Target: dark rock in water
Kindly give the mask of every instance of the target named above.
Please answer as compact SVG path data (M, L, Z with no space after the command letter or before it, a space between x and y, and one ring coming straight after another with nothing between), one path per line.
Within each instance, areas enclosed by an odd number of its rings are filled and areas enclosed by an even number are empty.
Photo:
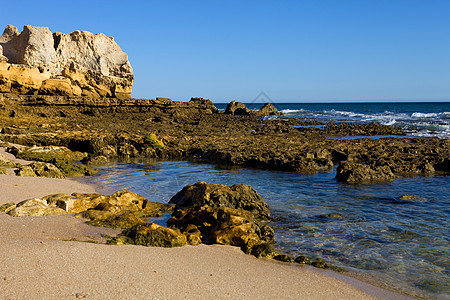
M292 258L290 256L283 254L279 254L274 257L272 257L276 260L284 262L292 262Z
M178 247L186 245L187 241L186 236L182 234L178 231L174 229L168 228L152 223L147 223L145 224L137 225L129 229L123 230L122 235L128 239L128 243L136 245L150 246L155 247Z
M171 198L168 204L176 204L177 208L197 207L205 205L212 207L228 207L237 209L241 209L249 211L258 219L266 220L270 219L270 211L268 205L252 187L244 184L229 186L204 182L200 181L193 185L189 185L183 188L181 191Z
M237 102L233 100L227 106L224 113L226 114L235 115L250 115L250 110L247 108L246 108L245 104L241 103L242 102Z
M278 254L275 249L274 245L271 243L263 243L253 246L251 249L250 254L258 258L272 258ZM244 251L247 252L249 251Z
M107 157L103 156L89 156L85 158L80 162L89 166L98 166L106 164L110 162L110 161Z
M427 199L424 197L419 196L410 194L404 194L399 197L399 200L406 202L427 202Z
M353 184L364 184L380 182L384 182L392 180L395 176L392 172L389 166L376 166L366 165L355 163L344 162L338 166L337 171L336 177L339 181L348 183Z
M311 264L311 262L310 258L309 258L305 256L301 255L301 256L296 257L294 261L299 264Z
M311 265L317 268L320 268L325 269L330 267L330 265L326 262L323 260L319 258L316 259L316 260L311 263Z

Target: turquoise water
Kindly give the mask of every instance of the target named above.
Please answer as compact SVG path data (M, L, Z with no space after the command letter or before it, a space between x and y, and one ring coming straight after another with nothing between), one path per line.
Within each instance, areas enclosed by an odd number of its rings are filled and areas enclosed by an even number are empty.
M322 258L335 264L363 274L373 276L378 281L400 290L430 298L447 298L450 294L449 278L450 272L450 250L448 221L450 216L450 182L448 177L412 177L396 179L389 183L353 186L339 183L334 179L335 171L310 175L247 169L224 170L216 168L212 165L186 162L161 161L141 163L121 163L103 166L98 176L85 179L100 186L100 192L111 193L119 189L128 189L144 196L150 200L166 203L184 186L201 180L221 184L250 184L270 205L275 221L271 224L275 230L277 250L294 256L305 254ZM400 200L403 194L415 194L414 199Z

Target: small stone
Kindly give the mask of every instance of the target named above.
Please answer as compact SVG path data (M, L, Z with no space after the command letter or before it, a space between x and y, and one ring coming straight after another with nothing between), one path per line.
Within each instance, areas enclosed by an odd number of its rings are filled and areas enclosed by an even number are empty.
M292 262L292 258L289 256L284 254L280 254L278 255L277 255L273 258L276 260L284 262Z
M299 264L310 264L311 262L310 258L309 258L305 256L299 256L297 257L296 257L294 261Z

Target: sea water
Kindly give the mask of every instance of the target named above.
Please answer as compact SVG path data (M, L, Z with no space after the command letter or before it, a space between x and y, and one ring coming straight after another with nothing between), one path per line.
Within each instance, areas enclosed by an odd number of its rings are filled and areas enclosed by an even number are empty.
M165 203L186 185L201 181L230 185L237 184L252 185L270 206L274 220L270 225L274 228L277 250L292 256L307 255L324 259L335 265L371 278L387 287L422 297L446 299L450 297L450 177L441 176L396 178L390 182L367 185L349 185L335 181L335 171L307 175L240 168L229 170L219 169L212 165L178 161L149 161L137 163L117 163L100 167L99 175L84 179L99 186L99 192L109 194L121 189L127 189L142 195L150 200ZM381 122L399 124L411 130L410 135L448 137L450 103L422 104L403 104L284 104L279 106L286 111L288 117L306 118L325 121ZM415 197L401 197L412 193Z
M286 115L278 118L294 118L316 120L324 122L352 122L362 124L366 124L372 122L376 122L386 125L390 125L403 130L411 136L428 137L435 136L445 138L450 138L450 102L433 102L381 103L285 103L271 102L277 109ZM259 109L263 103L247 103L246 106L251 109ZM219 110L225 110L227 104L215 104Z

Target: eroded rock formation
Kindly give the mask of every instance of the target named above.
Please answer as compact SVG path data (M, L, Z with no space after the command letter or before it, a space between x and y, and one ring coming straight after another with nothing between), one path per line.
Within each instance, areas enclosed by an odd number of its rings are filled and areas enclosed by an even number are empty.
M8 25L0 39L0 92L8 92L18 94L31 94L77 96L130 98L134 78L132 68L128 60L128 56L121 49L114 39L101 33L95 34L85 31L75 31L69 34L65 34L58 32L52 34L47 27L34 27L26 24L21 34L13 25Z

